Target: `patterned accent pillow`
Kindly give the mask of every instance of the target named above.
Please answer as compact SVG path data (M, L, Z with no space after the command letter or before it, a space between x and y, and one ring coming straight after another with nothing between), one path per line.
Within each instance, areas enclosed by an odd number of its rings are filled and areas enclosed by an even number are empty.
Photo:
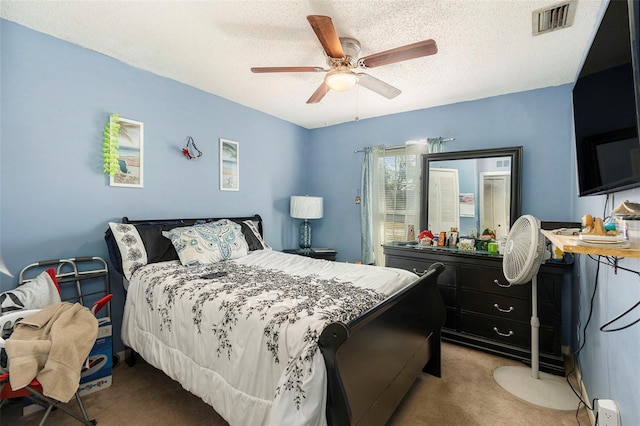
M108 223L120 251L122 262L122 269L126 279L130 280L132 274L138 268L147 264L147 253L145 247L136 227L134 225L111 222Z
M222 260L239 258L248 254L248 246L239 224L223 218L222 220L186 227L175 228L169 231L162 231L163 236L171 240L183 265L206 264L218 262Z

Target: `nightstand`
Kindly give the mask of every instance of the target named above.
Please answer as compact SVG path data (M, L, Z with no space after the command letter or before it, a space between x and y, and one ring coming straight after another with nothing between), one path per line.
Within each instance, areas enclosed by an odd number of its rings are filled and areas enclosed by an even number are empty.
M312 248L309 250L295 249L291 249L283 250L284 253L295 254L299 255L313 258L318 259L322 259L331 261L335 261L337 252L335 250L327 248Z

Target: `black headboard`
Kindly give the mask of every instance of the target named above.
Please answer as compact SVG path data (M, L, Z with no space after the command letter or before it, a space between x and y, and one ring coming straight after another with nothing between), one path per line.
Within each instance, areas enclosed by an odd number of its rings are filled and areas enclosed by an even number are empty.
M150 241L158 242L160 244L145 245L150 262L155 262L173 260L177 260L178 256L173 246L169 240L162 237L161 231L166 231L178 227L190 226L201 223L213 222L218 220L227 219L240 224L243 228L243 233L247 239L251 238L252 233L247 230L245 221L251 221L256 225L261 237L264 237L262 217L257 214L253 216L241 217L207 218L179 219L137 219L133 220L126 217L122 218L121 223L133 225L141 225L136 227L141 235L143 242ZM110 260L115 270L120 274L124 275L122 269L122 257L116 241L110 227L109 226L105 232L105 239L107 246ZM251 248L251 241L248 240L249 244Z
M202 223L215 221L224 219L228 219L238 223L248 220L252 220L257 223L260 234L264 238L262 217L257 214L253 216L243 217L206 218L188 219L164 219L152 220L148 219L132 220L125 216L122 219L122 223L131 224L148 224L171 225L176 225L173 227L184 226L190 226L197 223Z

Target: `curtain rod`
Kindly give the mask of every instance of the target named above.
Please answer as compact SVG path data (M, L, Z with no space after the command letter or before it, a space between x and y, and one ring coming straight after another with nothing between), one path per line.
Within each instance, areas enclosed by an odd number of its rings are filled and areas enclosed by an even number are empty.
M397 149L404 148L407 146L405 145L399 145L401 146L385 147L385 149ZM441 139L441 142L446 142L453 141L456 139L453 137L449 138L445 138ZM359 149L361 150L354 150L354 153L357 153L364 152L364 149Z

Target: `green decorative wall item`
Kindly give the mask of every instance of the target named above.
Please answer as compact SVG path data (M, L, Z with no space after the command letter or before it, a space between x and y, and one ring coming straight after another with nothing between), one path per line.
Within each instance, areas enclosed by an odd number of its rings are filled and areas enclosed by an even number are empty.
M119 116L118 114L112 114L105 126L103 133L103 159L104 157L103 169L104 173L114 177L118 173L119 167L119 163L118 138L120 129Z

